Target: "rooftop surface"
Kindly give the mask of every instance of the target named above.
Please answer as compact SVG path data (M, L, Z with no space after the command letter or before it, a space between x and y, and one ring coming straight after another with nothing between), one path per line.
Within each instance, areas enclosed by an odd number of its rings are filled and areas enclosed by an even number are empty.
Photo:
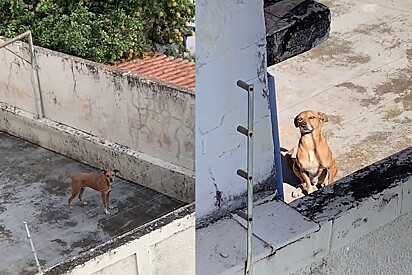
M139 75L159 80L163 82L186 88L194 92L195 90L195 63L178 58L169 57L163 54L159 55L149 55L143 58L130 61L117 65L117 68L135 73Z
M90 189L86 189L83 196L84 200L88 202L88 206L82 206L77 198L73 202L73 210L67 210L67 200L70 195L70 179L64 176L65 171L72 173L83 171L92 172L97 170L90 167L22 140L0 133L0 173L2 180L0 187L0 274L35 274L37 270L23 223L27 222L41 266L45 269L97 246L113 238L162 216L184 205L183 203L143 186L120 179L116 179L111 195L111 203L115 206L110 215L104 214L101 204L101 198L99 193Z
M412 38L410 34L412 27L412 2L403 0L357 1L351 0L319 0L331 9L332 20L330 37L326 42L307 52L270 67L268 71L275 76L281 145L285 149L296 147L300 132L293 126L293 119L301 110L312 109L326 113L330 119L323 129L338 164L340 171L337 178L342 179L362 168L411 147L412 141L412 84L410 78L412 67ZM254 221L256 252L261 257L270 252L270 247L266 246L262 239L275 248L287 242L294 244L297 235L308 234L306 247L314 258L322 250L311 246L325 243L324 251L328 249L328 233L330 229L325 228L318 238L314 237L317 223L311 225L302 213L292 213L293 209L281 202L273 202L256 205ZM235 232L239 238L223 239L218 233L216 239L208 238L208 247L197 253L197 258L208 259L201 274L216 274L215 271L230 270L235 264L242 265L245 258L246 229L235 215L232 219L221 220L206 228L202 228L196 237L201 240L212 232ZM355 206L350 218L381 214L369 220L375 220L375 224L365 223L366 229L355 223L365 233L390 221L395 215L383 214L371 208L358 213ZM286 202L292 201L290 194L296 181L288 167L284 173ZM296 256L303 251L296 249L291 251L283 249L275 253L290 252L277 265L299 263ZM331 203L327 192L338 192L341 188L332 185L324 190L322 204L331 207L336 205ZM353 226L349 218L338 225L348 228ZM264 237L268 227L277 233ZM357 239L352 235L348 235L344 240L349 242ZM296 205L306 199L300 197L292 204ZM407 203L411 199L405 198L402 202ZM376 204L386 205L384 200ZM404 211L411 209L403 205ZM372 184L380 179L370 180ZM400 206L392 200L393 205ZM289 227L282 225L294 225Z
M332 16L330 36L324 43L300 55L268 68L269 72L275 76L281 146L287 150L298 145L299 131L293 126L293 118L301 111L310 109L326 113L330 120L323 126L323 130L339 167L338 179L350 174L364 167L404 149L412 144L412 84L410 77L412 70L412 38L409 34L412 30L412 5L410 1L401 0L358 1L348 0L319 0L331 9Z

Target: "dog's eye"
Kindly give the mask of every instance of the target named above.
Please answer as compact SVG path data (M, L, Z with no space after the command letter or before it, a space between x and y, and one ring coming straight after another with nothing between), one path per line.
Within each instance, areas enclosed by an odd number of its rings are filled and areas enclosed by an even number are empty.
M301 121L302 121L302 118L300 117L296 120Z
M314 119L315 117L314 116L310 116L309 119Z

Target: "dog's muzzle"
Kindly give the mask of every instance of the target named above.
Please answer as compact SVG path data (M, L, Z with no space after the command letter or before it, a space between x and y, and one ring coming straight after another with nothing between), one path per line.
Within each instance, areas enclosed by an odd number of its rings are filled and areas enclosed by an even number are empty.
M300 127L300 131L305 134L310 133L313 131L313 127L309 124L302 125L301 123Z

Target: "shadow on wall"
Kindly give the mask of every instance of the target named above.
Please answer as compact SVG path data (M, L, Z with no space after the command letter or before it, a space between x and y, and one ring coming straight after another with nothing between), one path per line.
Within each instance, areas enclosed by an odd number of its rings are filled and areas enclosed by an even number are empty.
M282 156L282 167L283 179L284 183L288 184L294 187L297 187L300 183L300 181L298 177L297 177L289 166L287 160L287 159L283 153ZM286 154L289 150L286 149L281 147L281 152L285 153ZM292 156L292 160L295 161L295 158L293 157Z

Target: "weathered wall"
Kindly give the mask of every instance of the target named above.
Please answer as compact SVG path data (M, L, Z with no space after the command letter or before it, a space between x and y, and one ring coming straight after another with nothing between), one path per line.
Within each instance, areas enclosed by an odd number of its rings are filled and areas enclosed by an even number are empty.
M79 256L66 262L60 264L46 271L45 274L50 275L59 274L78 275L89 274L98 275L102 274L131 275L137 274L152 275L166 275L173 274L190 275L195 273L194 265L195 261L194 238L195 234L194 219L194 203L182 209L177 210L165 216L131 232L117 238L91 251L86 252Z
M194 94L188 91L182 91L176 88L132 75L127 75L123 72L98 64L38 47L36 47L36 52L42 96L45 117L52 120L91 134L103 139L126 146L132 149L189 169L194 171ZM31 66L19 56L29 59L26 43L15 43L7 48L17 53L19 57L4 49L0 49L0 102L4 102L22 109L31 113L35 113L33 90L30 77Z
M247 126L247 93L235 85L239 79L255 85L254 176L256 183L261 183L269 177L272 171L273 163L273 151L267 95L266 72L266 39L263 9L263 1L236 1L202 0L196 2L197 45L196 50L196 88L197 92L196 101L196 124L196 212L197 218L204 219L208 217L215 218L226 211L240 206L244 199L247 185L245 180L236 174L236 170L240 168L246 170L246 137L236 131L238 125Z
M0 103L0 130L29 141L51 150L101 169L109 169L114 166L121 171L121 176L126 179L151 188L158 191L185 202L194 202L194 172L179 166L114 143L80 131L71 127L46 119L37 120L33 114L4 103Z
M382 160L357 171L310 195L291 202L289 205L309 220L318 224L319 230L306 234L299 239L283 245L268 253L254 254L253 274L300 274L363 274L357 271L362 270L364 274L409 274L410 270L408 265L394 266L396 254L387 253L397 249L387 249L390 245L403 242L404 246L399 248L398 254L407 254L410 259L410 250L406 245L411 243L411 238L403 240L405 232L393 235L394 226L388 230L384 226L405 215L410 215L412 208L412 146ZM221 274L239 275L244 274L244 264L242 263ZM386 259L373 266L369 261ZM392 260L388 256L394 257L391 266L383 266ZM407 229L403 226L394 230L401 231ZM348 250L353 252L350 257L346 257ZM355 257L358 253L362 254L363 258ZM369 242L382 243L373 245Z

